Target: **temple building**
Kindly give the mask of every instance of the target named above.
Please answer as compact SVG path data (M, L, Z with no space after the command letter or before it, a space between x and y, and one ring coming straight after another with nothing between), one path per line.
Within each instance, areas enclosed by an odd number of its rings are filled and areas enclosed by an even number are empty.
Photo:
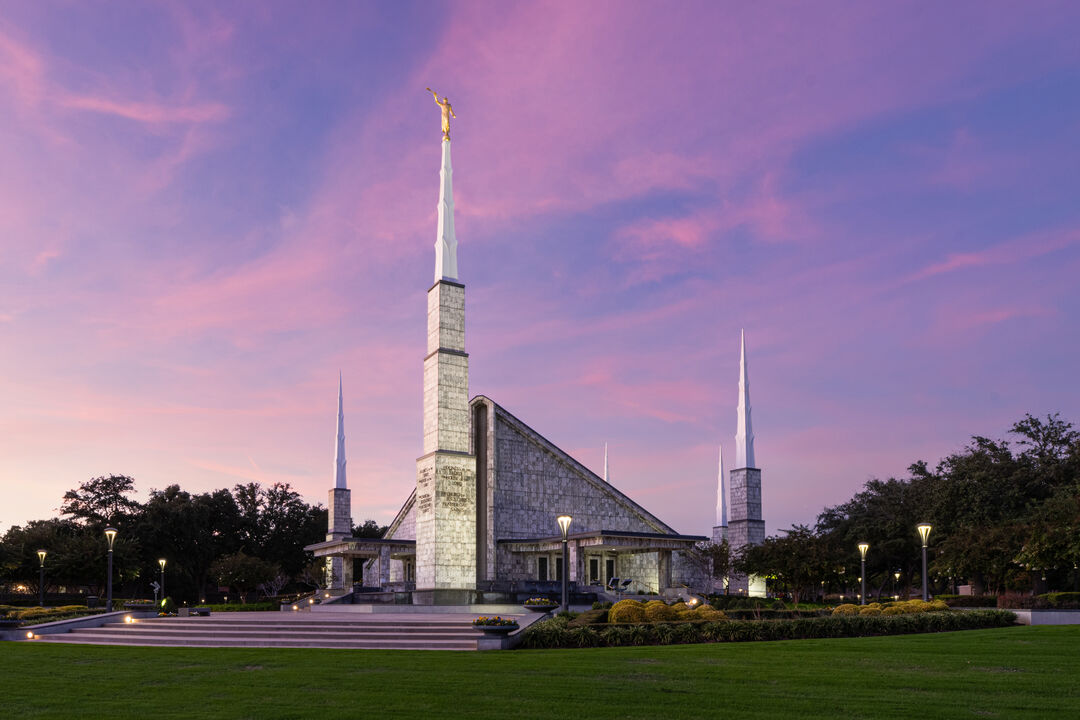
M340 592L394 593L416 604L464 604L511 599L518 594L554 590L565 571L576 592L600 591L615 578L631 581L627 591L642 593L689 587L701 591L713 587L710 564L694 547L709 537L681 534L608 482L606 447L604 477L598 476L487 395L469 396L469 363L465 332L465 287L458 274L453 205L449 102L435 98L444 111L434 277L427 294L427 340L423 360L423 446L416 463L416 484L381 539L351 537L350 491L346 488L344 426L340 378L334 488L330 491L328 539L307 548L315 557L326 558L331 587ZM731 473L731 542L760 542L762 538L760 471L754 465L744 341L741 364L737 466ZM568 563L563 569L563 537L555 519L562 514L573 517L567 536ZM718 502L718 527L727 526L722 477ZM747 593L746 578L730 580Z

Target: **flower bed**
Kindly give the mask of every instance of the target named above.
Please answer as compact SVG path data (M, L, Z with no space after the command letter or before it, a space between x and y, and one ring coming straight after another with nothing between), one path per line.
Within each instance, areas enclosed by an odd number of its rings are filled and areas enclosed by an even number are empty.
M500 616L481 616L476 618L472 621L472 625L479 628L490 627L518 627L517 620L512 618L504 618Z
M925 612L891 616L879 615L846 615L788 620L613 624L571 627L569 619L559 617L534 624L524 631L520 648L560 648L681 644L711 642L732 642L851 637L906 634L1003 627L1015 624L1015 613L999 610L976 610L967 612Z

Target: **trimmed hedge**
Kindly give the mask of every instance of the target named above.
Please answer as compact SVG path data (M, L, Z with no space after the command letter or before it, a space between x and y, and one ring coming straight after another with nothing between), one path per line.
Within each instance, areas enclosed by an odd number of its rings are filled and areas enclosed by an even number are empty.
M1031 596L1015 594L1006 594L999 597L997 606L1001 608L1022 609L1053 609L1057 610L1072 609L1080 609L1080 592L1053 592L1036 596Z
M798 610L788 609L782 610L764 609L758 610L730 609L724 611L730 620L768 620L789 619L810 618L831 615L831 609L809 610Z
M993 594L975 595L962 595L940 594L935 596L935 599L943 601L951 607L970 607L993 608L998 607L998 596Z
M879 615L838 616L766 621L728 621L672 624L622 624L571 626L568 621L558 618L536 623L525 630L519 647L529 649L684 644L710 642L731 642L852 637L940 632L1010 626L1016 622L1015 613L999 610L977 610L968 612L928 612L893 616Z

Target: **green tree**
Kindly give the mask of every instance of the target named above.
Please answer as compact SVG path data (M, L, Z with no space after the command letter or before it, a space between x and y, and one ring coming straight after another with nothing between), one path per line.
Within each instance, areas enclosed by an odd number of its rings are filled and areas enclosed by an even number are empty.
M271 582L280 572L279 566L275 564L247 554L242 552L237 552L220 558L213 563L210 571L213 578L221 585L226 586L238 594L242 602L246 603L248 594L262 585Z

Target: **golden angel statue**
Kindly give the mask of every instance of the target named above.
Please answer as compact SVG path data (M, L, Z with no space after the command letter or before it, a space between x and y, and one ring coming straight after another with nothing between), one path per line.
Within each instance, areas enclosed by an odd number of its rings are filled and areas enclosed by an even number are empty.
M433 94L436 104L440 106L441 110L442 129L444 141L449 141L450 117L457 118L453 111L450 101L445 97L440 100L438 94L428 86L427 90Z

